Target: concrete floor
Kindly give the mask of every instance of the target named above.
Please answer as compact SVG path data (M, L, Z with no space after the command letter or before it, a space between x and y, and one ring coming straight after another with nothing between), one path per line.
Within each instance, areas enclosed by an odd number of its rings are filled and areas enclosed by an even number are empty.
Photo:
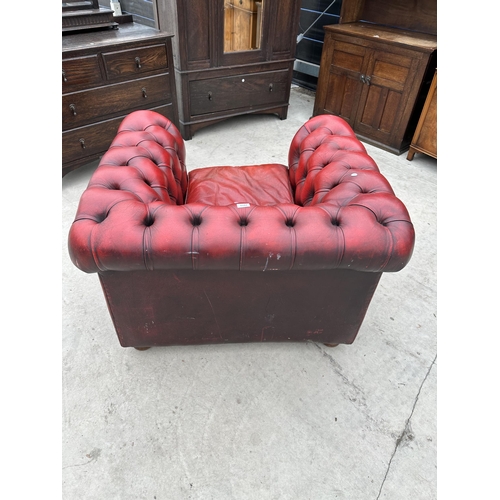
M436 210L437 161L418 153L412 162L366 144L367 149L408 209L416 228L416 245L411 262L399 273L384 273L354 345L331 348L313 342L284 344L272 343L156 348L141 352L119 346L96 275L85 274L72 265L67 252L67 236L80 196L97 164L91 163L65 176L62 181L63 385L63 499L68 500L187 500L272 500L333 500L431 500L437 497L436 420L437 349L436 344ZM312 114L314 93L293 87L287 121L270 115L239 117L199 131L186 143L188 168L218 165L278 162L286 164L289 144L296 131Z

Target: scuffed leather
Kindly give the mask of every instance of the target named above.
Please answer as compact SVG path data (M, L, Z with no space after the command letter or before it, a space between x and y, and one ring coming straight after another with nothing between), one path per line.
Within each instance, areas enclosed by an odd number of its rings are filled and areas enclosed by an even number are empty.
M244 166L235 168L229 166L202 168L191 171L189 175L189 187L186 203L203 203L207 205L228 206L226 205L250 203L254 205L265 206L274 205L282 203L293 203L293 195L289 180L288 167L278 164Z
M254 271L348 269L371 272L392 272L401 270L410 260L414 245L414 229L407 210L345 121L332 115L316 116L303 125L293 139L289 151L290 198L280 203L264 206L253 203L239 208L236 204L220 206L196 202L184 202L189 183L185 165L185 147L179 132L169 120L152 111L136 111L125 118L113 143L102 159L81 199L69 236L69 253L74 264L84 272L169 269L222 270L249 270ZM264 194L258 192L254 201Z

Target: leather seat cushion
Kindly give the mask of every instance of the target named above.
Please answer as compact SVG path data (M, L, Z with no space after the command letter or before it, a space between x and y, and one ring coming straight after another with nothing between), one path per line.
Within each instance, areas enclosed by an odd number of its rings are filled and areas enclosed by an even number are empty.
M186 203L200 203L213 206L226 206L234 204L247 204L261 206L269 206L284 203L294 203L292 190L289 179L288 168L281 164L263 164L237 167L229 166L208 167L192 170L189 174L189 179Z

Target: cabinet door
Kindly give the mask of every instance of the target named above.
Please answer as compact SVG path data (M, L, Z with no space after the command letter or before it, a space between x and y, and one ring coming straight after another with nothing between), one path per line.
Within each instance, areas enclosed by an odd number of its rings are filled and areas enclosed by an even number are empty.
M340 116L353 126L356 116L359 101L363 88L361 77L364 73L371 52L361 45L335 40L331 44L332 50L331 54L326 54L321 63L325 67L325 71L320 74L319 90L321 94L315 114L328 113Z
M408 85L412 71L414 59L409 55L381 50L372 50L363 78L362 91L354 124L356 131L373 139L389 144L393 142L395 135L401 136L404 132L400 125L404 116L404 107L407 101Z

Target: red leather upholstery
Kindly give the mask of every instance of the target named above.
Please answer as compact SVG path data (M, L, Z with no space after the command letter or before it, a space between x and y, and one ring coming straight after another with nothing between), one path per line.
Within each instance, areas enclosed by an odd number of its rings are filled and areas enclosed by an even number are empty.
M409 262L414 246L414 231L409 214L347 123L336 116L319 115L302 126L293 139L289 151L289 167L275 164L241 167L217 167L186 171L184 141L171 121L152 111L138 111L127 116L84 191L69 236L69 253L78 269L98 274L122 346L141 346L233 341L283 340L314 340L332 343L353 342L382 272L399 271ZM303 293L307 294L307 307L301 307Z
M236 168L228 166L224 167L213 167L197 169L190 172L188 193L186 203L202 203L208 205L218 206L237 205L239 209L244 204L263 206L276 205L282 203L293 203L293 194L290 185L287 166L278 164L244 166Z
M287 198L280 204L242 208L231 206L211 206L206 203L183 203L187 188L184 144L178 131L168 119L152 111L137 111L126 118L107 153L103 156L82 197L69 237L70 254L76 266L86 272L151 269L229 269L234 270L353 269L365 271L399 271L409 262L414 244L414 230L408 213L348 125L337 116L323 115L309 120L295 135L289 151L290 183L294 192L295 204ZM270 255L275 258L269 267Z

